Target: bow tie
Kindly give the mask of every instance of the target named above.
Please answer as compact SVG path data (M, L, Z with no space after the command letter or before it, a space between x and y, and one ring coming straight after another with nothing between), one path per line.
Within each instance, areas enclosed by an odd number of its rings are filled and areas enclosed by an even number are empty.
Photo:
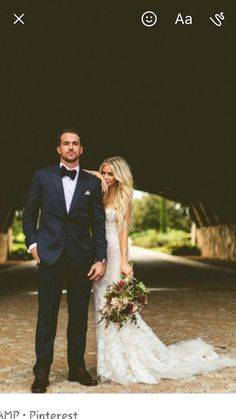
M68 170L66 167L62 165L60 168L60 173L62 177L67 176L71 178L73 180L75 179L77 172L74 168L74 170Z

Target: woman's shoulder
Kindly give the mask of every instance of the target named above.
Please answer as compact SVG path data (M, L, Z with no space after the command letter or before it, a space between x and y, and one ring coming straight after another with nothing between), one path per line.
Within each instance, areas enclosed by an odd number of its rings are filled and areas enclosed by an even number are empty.
M84 179L85 179L91 183L95 185L101 185L101 180L97 177L92 174L92 171L90 171L83 169L79 169L81 170L81 174L83 178Z

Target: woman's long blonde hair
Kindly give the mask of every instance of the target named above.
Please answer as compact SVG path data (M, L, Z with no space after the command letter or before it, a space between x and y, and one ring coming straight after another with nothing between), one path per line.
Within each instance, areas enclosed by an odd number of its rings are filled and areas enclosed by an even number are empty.
M109 165L117 182L117 187L115 196L113 204L117 211L117 222L119 231L125 228L129 229L131 218L131 213L133 193L133 177L129 166L127 162L123 158L119 156L114 156L116 157L111 157L104 160L99 169L100 174L104 166ZM106 195L103 199L106 200ZM128 221L126 220L128 215Z

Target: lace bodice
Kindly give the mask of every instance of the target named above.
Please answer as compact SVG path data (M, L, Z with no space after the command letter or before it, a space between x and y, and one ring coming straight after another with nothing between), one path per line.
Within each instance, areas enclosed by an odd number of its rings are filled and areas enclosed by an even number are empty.
M119 245L119 234L117 224L116 209L112 207L109 207L105 209L106 217L106 236L108 244L108 248Z

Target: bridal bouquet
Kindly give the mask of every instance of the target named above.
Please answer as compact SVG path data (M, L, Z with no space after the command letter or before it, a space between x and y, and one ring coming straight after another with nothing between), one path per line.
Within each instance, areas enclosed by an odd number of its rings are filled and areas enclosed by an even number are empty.
M104 320L106 321L106 327L112 322L118 323L120 328L127 322L137 324L137 320L136 313L138 312L147 305L147 295L149 290L142 282L135 278L129 278L122 275L120 281L107 286L104 298L105 298L105 303L103 308L99 310L101 317L100 322Z

